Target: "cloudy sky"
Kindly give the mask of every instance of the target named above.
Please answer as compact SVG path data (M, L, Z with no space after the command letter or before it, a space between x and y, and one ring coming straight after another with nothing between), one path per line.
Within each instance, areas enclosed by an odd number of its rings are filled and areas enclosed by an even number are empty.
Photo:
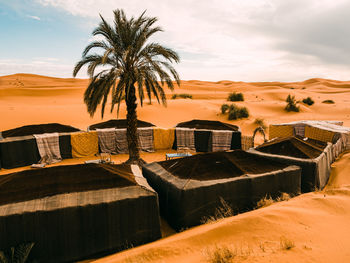
M294 81L317 77L345 80L350 80L350 0L344 0L176 0L46 0L0 0L0 75L19 73L31 73L62 77L71 77L74 64L78 61L85 46L92 40L91 32L99 23L99 13L111 22L113 9L122 8L130 15L136 16L146 9L149 16L158 16L158 24L165 30L152 39L176 50L181 55L181 62L176 67L182 79L253 81ZM83 78L87 76L82 70L77 76Z

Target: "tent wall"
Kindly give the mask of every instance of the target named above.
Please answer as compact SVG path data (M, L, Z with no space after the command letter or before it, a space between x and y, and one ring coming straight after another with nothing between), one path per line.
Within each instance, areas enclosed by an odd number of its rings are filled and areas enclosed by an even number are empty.
M328 181L330 173L330 167L332 160L332 145L329 143L320 156L314 159L304 159L285 156L260 152L254 149L250 149L249 152L264 157L264 158L272 160L291 165L296 165L302 168L301 178L301 192L308 192L313 191L317 188L321 189L325 186Z
M161 237L157 195L138 186L59 195L48 198L0 206L0 250L23 243L34 242L35 244L29 258L38 262L72 262L103 253L113 252L153 241Z
M21 137L16 137L5 139L0 142L0 152L2 167L3 168L9 169L24 166L30 165L39 161L40 157L37 145L34 136L25 136Z
M62 159L68 159L72 158L72 151L71 140L71 136L72 135L64 133L66 134L59 134L59 144L60 152Z
M156 190L159 196L160 209L161 213L167 220L174 229L178 230L200 224L207 217L214 215L217 208L221 206L220 196L236 211L245 211L254 207L259 200L267 195L275 196L283 192L291 194L297 194L300 190L300 168L295 166L288 166L287 168L273 172L259 175L246 175L234 178L203 181L180 179L171 174L156 162L143 166L143 174L147 179L152 188Z

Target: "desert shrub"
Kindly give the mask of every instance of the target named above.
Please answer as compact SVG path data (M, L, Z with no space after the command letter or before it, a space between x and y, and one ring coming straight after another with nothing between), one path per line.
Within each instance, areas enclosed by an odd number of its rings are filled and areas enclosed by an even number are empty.
M256 118L254 122L254 124L263 128L264 129L268 128L267 127L267 124L266 126L265 122L263 118Z
M229 105L227 104L222 104L221 109L222 114L225 114L228 109L229 109Z
M229 101L244 101L244 97L242 93L231 92L233 93L229 93L229 95L227 99Z
M187 98L191 99L194 97L190 94L182 93L184 94L174 94L172 95L172 99L181 98L187 99Z
M234 120L242 118L246 118L249 117L249 112L247 108L245 107L241 107L237 106L234 104L233 104L229 106L228 113L229 111L228 118L230 120Z
M299 106L296 105L297 102L296 101L295 96L292 96L289 94L286 100L287 104L285 108L286 111L288 112L292 111L297 112L299 112Z
M214 249L208 253L208 262L213 263L225 263L232 262L233 258L235 257L237 253L226 246L216 246L215 249Z
M285 237L281 237L280 240L280 248L283 250L289 250L295 247L295 245L293 241L288 239Z
M204 217L200 220L203 224L216 221L223 218L230 217L234 215L234 212L230 205L221 197L220 198L220 204L215 210L215 211L214 215L206 217Z
M269 206L276 202L288 201L291 197L288 193L281 193L281 195L274 200L274 199L269 196L266 196L262 198L262 199L257 202L257 204L256 208L261 208Z
M308 98L305 98L301 101L304 103L311 106L312 104L313 106L314 102L311 97L306 97Z
M325 100L323 101L321 102L323 103L328 104L332 104L336 103L332 100Z

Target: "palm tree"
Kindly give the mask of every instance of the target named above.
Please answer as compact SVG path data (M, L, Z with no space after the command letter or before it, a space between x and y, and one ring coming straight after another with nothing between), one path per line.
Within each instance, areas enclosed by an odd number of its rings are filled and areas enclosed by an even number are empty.
M150 101L153 94L159 103L162 102L166 107L166 99L163 88L165 85L173 91L174 85L172 78L180 85L180 80L178 74L172 65L173 62L179 63L180 58L176 52L157 43L149 42L149 38L156 33L162 31L161 27L153 26L158 19L155 17L146 17L144 12L137 18L132 17L128 19L123 10L114 10L114 24L110 26L100 14L101 21L99 25L93 32L93 36L100 36L103 40L94 41L87 46L82 54L82 58L76 65L73 72L74 78L85 63L88 65L87 72L90 78L90 82L84 94L84 101L90 116L94 115L99 104L102 104L101 113L102 119L109 94L111 94L111 113L117 104L117 114L119 114L120 103L125 100L127 112L127 137L129 152L129 159L126 163L133 163L142 164L139 153L137 135L137 116L136 112L137 104L136 92L138 92L138 98L142 107L145 91ZM99 50L99 53L89 54L92 49ZM100 71L95 74L96 67L101 67Z

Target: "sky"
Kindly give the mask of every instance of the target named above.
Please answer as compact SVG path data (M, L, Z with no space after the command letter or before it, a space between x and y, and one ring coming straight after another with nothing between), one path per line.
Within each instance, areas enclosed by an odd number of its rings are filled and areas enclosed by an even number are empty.
M159 18L157 24L165 31L155 34L151 40L176 50L182 59L175 67L183 80L198 80L217 81L222 80L245 81L299 81L317 77L342 80L350 80L350 0L177 0L54 0L0 0L0 76L18 73L29 73L59 77L71 77L74 66L81 58L82 51L93 39L91 32L100 22L99 13L108 21L112 22L113 10L122 8L128 16L138 16L146 10L146 15ZM81 70L77 78L87 78L86 70Z

